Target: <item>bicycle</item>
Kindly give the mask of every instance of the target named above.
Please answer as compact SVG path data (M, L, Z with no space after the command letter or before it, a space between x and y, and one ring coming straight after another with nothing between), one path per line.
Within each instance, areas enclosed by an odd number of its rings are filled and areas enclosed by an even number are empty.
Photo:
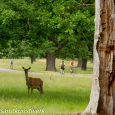
M70 71L73 75L74 73L74 66L71 67L70 65L71 69Z
M11 59L10 64L10 68L13 69L13 59Z
M63 75L64 73L64 69L61 69L60 73Z
M64 69L60 69L60 72L63 76L64 72ZM59 65L59 67L60 67L60 66Z
M10 68L13 69L13 67L14 66L10 65Z

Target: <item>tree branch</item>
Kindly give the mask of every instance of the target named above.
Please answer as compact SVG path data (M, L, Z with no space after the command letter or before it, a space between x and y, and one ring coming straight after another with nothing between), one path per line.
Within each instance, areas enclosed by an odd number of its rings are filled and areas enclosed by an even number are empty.
M82 33L86 40L91 44L92 44L87 38L83 32L81 30L80 33Z

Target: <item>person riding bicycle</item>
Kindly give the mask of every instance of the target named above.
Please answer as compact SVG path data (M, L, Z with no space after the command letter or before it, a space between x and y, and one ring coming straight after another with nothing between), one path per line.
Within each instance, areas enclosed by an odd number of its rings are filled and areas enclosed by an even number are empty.
M71 70L70 71L74 73L74 66L75 66L75 64L73 60L70 62L70 68ZM73 70L73 71L72 71Z
M60 72L61 74L62 71L62 69L64 74L65 64L63 59L61 64L60 62L60 64L59 68L61 65Z
M11 59L10 64L11 69L13 69L13 59Z

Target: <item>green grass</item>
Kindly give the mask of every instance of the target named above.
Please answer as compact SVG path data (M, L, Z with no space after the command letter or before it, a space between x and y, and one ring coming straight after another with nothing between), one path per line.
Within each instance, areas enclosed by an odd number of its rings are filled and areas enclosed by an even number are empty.
M26 68L31 67L31 70L29 71L34 72L40 72L49 73L49 72L44 70L46 70L46 60L44 59L40 60L42 59L36 59L36 63L35 61L32 65L29 58L24 58L26 59L16 59L12 60L14 61L14 69L17 70L22 70L22 66L24 66ZM87 69L88 70L84 71L79 68L74 68L74 73L77 74L92 74L93 72L93 64L89 62L87 64ZM10 69L10 59L0 59L0 67L6 68ZM70 73L70 61L64 60L65 62L65 73ZM61 62L61 61L60 59L56 59L56 66L57 72L58 74L60 70L59 66ZM76 67L78 62L76 61L75 61L75 62Z
M62 76L47 75L47 74L42 75L29 73L29 76L33 77L37 77L41 78L44 82L44 95L40 95L39 91L35 89L33 90L33 94L31 95L30 93L28 96L28 92L25 79L25 75L22 71L22 73L12 72L0 72L0 108L3 109L13 109L17 108L18 110L23 109L28 109L32 108L39 109L43 109L44 107L45 113L39 114L40 115L50 115L66 113L66 114L70 113L81 112L85 109L89 101L91 86L91 78L81 77ZM25 62L24 60L14 60L14 68L19 69L22 65L27 67L31 65L33 67L31 69L35 71L40 69L33 69L34 67L35 66L30 64L30 62L29 61ZM9 60L2 60L2 62L3 64L4 61L4 66L2 65L2 67L10 66L9 65ZM37 64L40 64L40 63L38 60L36 65L37 66L38 68ZM43 67L42 69L39 71L42 71ZM18 67L15 66L18 65Z

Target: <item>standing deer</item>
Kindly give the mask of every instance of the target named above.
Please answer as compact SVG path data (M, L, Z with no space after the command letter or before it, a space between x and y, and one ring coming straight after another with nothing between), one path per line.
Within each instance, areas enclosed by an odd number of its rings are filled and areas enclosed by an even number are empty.
M28 87L28 93L29 95L29 91L31 87L31 93L32 95L33 89L38 89L42 95L44 93L43 90L43 81L39 78L33 78L28 76L28 70L32 67L30 67L27 69L26 70L23 66L22 68L23 68L25 72L26 84Z

